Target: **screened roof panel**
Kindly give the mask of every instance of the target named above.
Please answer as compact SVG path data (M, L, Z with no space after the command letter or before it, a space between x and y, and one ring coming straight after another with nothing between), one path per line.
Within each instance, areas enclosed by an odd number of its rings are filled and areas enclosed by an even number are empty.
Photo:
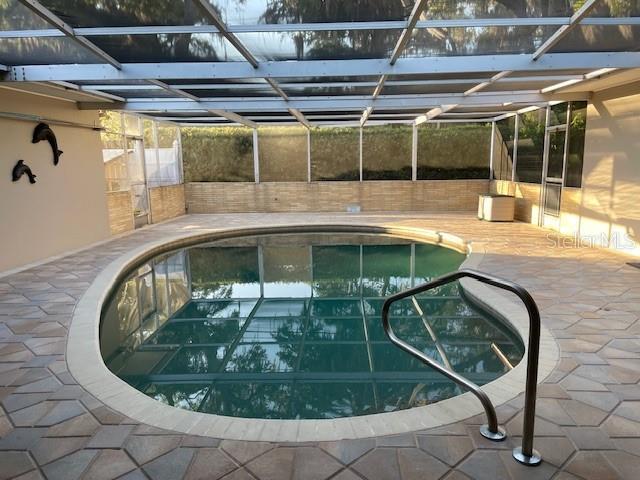
M121 89L113 90L103 89L100 91L110 94L125 98L125 99L142 98L172 98L176 97L176 94L167 90L160 88L156 88L154 89L150 88L148 89L122 90ZM90 89L90 85L86 87Z
M582 5L583 1L575 0L551 1L520 0L506 1L453 0L429 0L424 16L430 19L460 19L518 17L523 18L552 17L569 17Z
M26 64L33 65L86 63L102 63L102 60L87 50L81 47L71 39L66 37L40 38L35 38L0 38L0 63L7 65L22 65Z
M231 88L201 89L194 89L182 88L181 90L193 95L201 98L232 97L278 97L277 91L267 85L266 87L259 87L252 89L245 89L239 90Z
M447 56L470 55L517 54L532 53L555 31L557 27L478 27L456 28L431 28L414 30L412 36L403 53L403 57Z
M264 32L236 33L237 37L259 61L306 60L328 60L362 58L384 58L390 55L401 34L401 30L356 30L350 31L338 30L336 31L301 32Z
M379 75L374 76L348 76L350 77L341 76L329 77L331 76L319 77L279 77L275 79L281 84L296 83L318 83L322 82L324 83L345 82L349 83L354 82L377 82L379 79Z
M496 82L485 87L482 91L489 92L512 91L524 90L533 91L541 90L546 87L559 83L559 81L550 80L548 81L516 82L511 82L506 79L504 81Z
M492 113L497 110L504 111L515 111L520 109L522 105L512 104L507 105L493 106L479 106L457 107L453 109L448 113L472 113L483 112Z
M280 110L282 111L270 111L267 113L263 112L265 111L249 112L243 112L242 115L248 118L251 118L256 116L260 116L267 115L271 117L274 116L286 117L290 117L291 115L288 111L284 111Z
M552 71L517 71L511 72L508 76L508 78L521 77L546 77L552 75L552 76L575 75L580 75L585 73L584 70L568 69L555 69Z
M290 87L284 87L283 89L287 95L292 97L309 96L351 95L371 95L373 90L371 86L358 87L356 86L350 87L344 86L346 87L307 87L300 85L302 86L294 88Z
M113 85L114 87L127 86L140 86L149 85L148 81L144 80L82 80L74 82L79 85L88 86L109 85Z
M228 79L212 79L207 78L203 79L172 79L169 83L176 86L182 85L187 89L186 85L210 85L215 84L221 87L227 87L229 88L239 86L249 88L253 88L253 86L268 85L265 79L261 78L250 78ZM190 87L194 89L198 87Z
M73 1L65 0L41 0L40 3L70 25L74 27L115 27L165 25L183 25L206 24L206 18L201 10L190 0L154 0L150 1L120 0L77 0Z
M47 29L50 28L50 25L31 11L17 0L3 0L0 4L0 30L4 31L9 30Z
M211 116L212 119L221 118L216 116L205 110L199 111L180 112L182 111L163 112L161 115L154 111L145 111L143 110L138 113L140 113L152 116L159 116L166 119L174 119L177 121L183 118L192 117L196 117Z
M451 93L462 93L472 87L476 83L456 83L453 80L446 84L426 85L388 85L386 82L382 91L382 95L407 95L428 94Z
M491 73L481 72L459 72L461 73L439 74L434 74L426 73L422 74L400 75L389 75L386 81L425 80L440 80L463 79L487 79L491 77Z
M551 51L551 53L592 52L605 52L610 51L614 52L631 51L636 51L640 50L640 25L612 25L608 26L600 25L580 25L563 38Z
M413 8L414 0L363 0L359 1L345 0L331 1L279 0L210 0L211 4L219 11L224 21L229 25L241 24L243 25L264 24L324 23L337 22L370 21L403 20L407 18Z
M132 63L159 62L185 62L204 61L208 62L239 61L245 61L238 51L220 34L172 34L168 35L127 35L95 36L91 37L91 41L108 53L122 62Z
M179 118L228 122L211 115L180 95L144 79L157 79L208 102L208 108L230 108L248 118L266 117L262 121L297 121L287 110L296 107L319 121L359 121L369 104L376 108L367 114L372 122L412 118L442 103L479 104L483 107L454 108L439 118L460 118L457 114L481 115L545 103L562 95L563 89L548 95L540 90L567 80L582 80L585 73L605 67L635 67L634 55L611 55L607 52L640 51L640 25L614 25L610 19L640 15L640 0L598 0L588 17L589 24L578 25L534 63L530 56L563 25L570 30L569 17L585 4L584 0L431 0L425 3L406 45L399 42L416 0L208 0L221 19L231 28L229 32L216 33L210 17L195 0L39 0L53 25L58 21L51 14L75 28L90 28L74 33L82 37L68 38L65 27L51 25L17 0L0 0L0 60L0 64L34 66L2 73L7 79L39 82L64 81L139 102L125 104L126 108L155 112L178 109ZM119 63L167 63L161 71L151 65L126 66ZM394 67L389 61L397 45L403 46ZM113 66L67 66L78 63L109 63ZM355 64L330 61L358 59L376 59ZM283 63L252 67L255 58L258 62L273 61ZM605 52L605 56L579 55L579 52ZM496 55L487 62L473 55ZM566 61L581 68L563 69ZM391 72L422 72L400 76ZM189 66L185 62L216 64ZM547 58L556 52L572 54ZM513 71L507 75L493 78L497 73ZM381 96L373 103L374 90ZM66 64L61 69L47 64ZM574 86L572 95L583 93ZM382 91L375 90L384 78ZM466 96L460 95L480 84ZM258 112L243 112L247 107Z
M419 115L424 114L428 107L417 107L413 109L406 109L400 110L404 114L412 114ZM379 115L382 114L395 114L399 113L398 110L382 109L376 109L372 112Z
M589 14L590 17L635 17L640 16L640 2L637 0L627 0L623 1L619 0L599 0Z

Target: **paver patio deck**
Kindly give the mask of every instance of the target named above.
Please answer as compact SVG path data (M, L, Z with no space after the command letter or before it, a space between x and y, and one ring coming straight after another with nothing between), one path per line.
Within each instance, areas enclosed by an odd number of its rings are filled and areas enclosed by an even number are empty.
M356 480L438 478L519 479L530 478L637 479L640 464L640 271L626 264L633 258L607 250L555 243L556 235L524 223L502 224L480 222L467 215L401 214L276 214L190 215L142 230L20 272L0 278L0 479L150 478L155 479L318 479ZM307 444L244 442L184 435L140 424L106 407L80 387L66 369L65 354L67 329L76 303L100 270L132 247L182 231L289 223L316 223L418 226L451 233L470 241L484 242L489 248L480 269L516 281L531 291L541 310L543 323L551 330L561 348L561 360L539 389L535 443L545 462L535 469L521 466L511 459L511 448L520 443L522 396L498 407L499 418L510 436L506 442L497 444L483 439L476 428L484 419L477 417L443 427L390 437Z

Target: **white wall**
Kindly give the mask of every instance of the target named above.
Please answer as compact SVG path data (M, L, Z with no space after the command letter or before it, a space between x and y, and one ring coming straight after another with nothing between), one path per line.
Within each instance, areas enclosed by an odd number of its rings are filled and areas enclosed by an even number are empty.
M1 227L0 248L0 272L11 269L96 242L109 237L109 231L105 190L104 170L99 132L88 129L55 125L51 125L63 154L58 165L54 167L52 159L52 151L47 141L31 144L32 133L37 123L0 118L0 223ZM0 89L0 111L37 115L53 119L89 124L97 124L97 112L79 111L74 103ZM11 172L18 159L23 159L37 176L37 184L31 185L25 175L17 182L12 182Z
M602 243L609 247L640 255L640 93L636 90L635 94L611 99L605 94L594 96L588 107L582 189L577 223L581 236L595 240L604 239Z

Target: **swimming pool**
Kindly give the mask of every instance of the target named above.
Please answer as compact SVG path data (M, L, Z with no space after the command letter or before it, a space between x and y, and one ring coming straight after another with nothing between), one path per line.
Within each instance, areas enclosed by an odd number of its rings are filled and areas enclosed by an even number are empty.
M197 245L159 255L132 270L116 288L103 310L100 339L102 355L110 371L147 395L166 404L190 410L239 417L275 419L327 419L393 411L433 403L462 393L453 383L389 343L381 327L380 310L385 297L458 268L466 255L448 248L384 235L319 233L241 237ZM394 306L391 323L399 336L480 385L495 379L520 362L524 349L519 337L508 326L467 301L455 283Z

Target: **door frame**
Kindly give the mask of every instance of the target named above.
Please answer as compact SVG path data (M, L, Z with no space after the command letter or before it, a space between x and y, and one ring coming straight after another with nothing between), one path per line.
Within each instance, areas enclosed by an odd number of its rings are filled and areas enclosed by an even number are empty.
M571 117L571 102L568 102L567 109L567 116L564 123L556 125L550 125L551 113L551 106L548 106L546 112L543 160L539 205L538 225L542 227L554 228L559 231L560 225L562 191L565 185L568 156L569 138L570 130L568 121ZM551 134L562 131L565 133L563 151L562 177L551 177L548 175L549 163L550 138ZM547 196L547 185L560 186L558 216L546 213L545 205Z

